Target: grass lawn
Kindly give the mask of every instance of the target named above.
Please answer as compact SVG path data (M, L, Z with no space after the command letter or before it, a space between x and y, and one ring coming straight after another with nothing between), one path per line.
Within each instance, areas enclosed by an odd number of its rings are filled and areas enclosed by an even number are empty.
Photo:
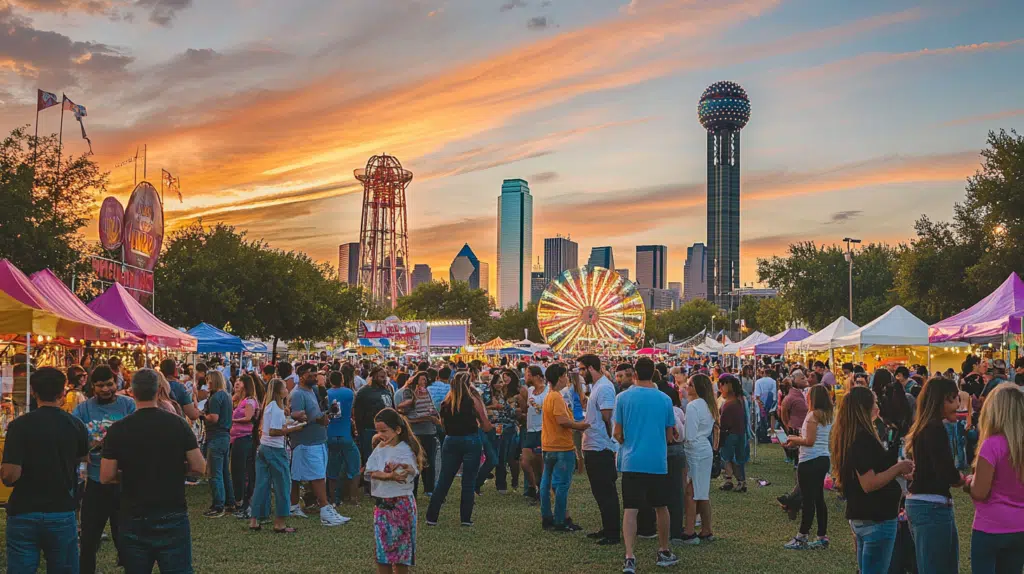
M418 573L578 573L619 572L624 547L598 547L583 535L599 527L599 515L585 475L577 475L570 492L569 513L586 531L573 534L548 533L541 529L539 507L531 505L518 493L498 495L489 481L475 506L473 528L462 528L458 522L458 481L443 508L439 527L427 527L423 518L427 504L426 498L419 499ZM792 486L792 468L784 464L780 447L760 445L758 461L747 466L748 482L755 485L746 495L718 491L716 483L711 491L716 543L674 548L682 562L667 571L810 574L855 572L853 542L848 525L843 518L845 504L832 493L827 493L829 507L831 548L825 551L786 551L781 547L797 530L797 522L790 522L774 499ZM262 533L249 533L245 522L229 516L209 520L201 514L210 505L207 486L188 488L192 528L194 564L197 572L282 573L358 573L374 571L374 546L371 502L342 512L353 520L343 527L321 528L318 519L289 519L289 524L300 529L296 535L274 535L267 526ZM969 541L973 508L966 496L957 491L956 502L961 545L961 572L968 572ZM657 540L640 540L637 551L640 572L660 571L654 564ZM100 551L99 568L102 572L121 572L114 567L113 545L107 540ZM756 478L769 479L771 486L756 487Z

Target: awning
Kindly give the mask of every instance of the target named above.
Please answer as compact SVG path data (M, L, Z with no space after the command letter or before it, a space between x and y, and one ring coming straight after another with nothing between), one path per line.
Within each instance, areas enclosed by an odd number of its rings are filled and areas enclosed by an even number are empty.
M862 327L842 337L833 339L832 343L834 348L843 347L866 347L876 345L909 346L925 346L929 344L928 331L928 325L901 306L896 305L884 314Z
M859 327L844 316L839 318L827 326L803 340L795 343L795 347L798 352L821 351L826 351L833 347L834 341L851 333L857 330Z
M148 344L182 351L196 351L197 339L162 322L140 304L119 283L115 283L102 294L91 302L88 307L108 321L135 335L145 339Z
M930 342L966 341L990 339L1012 333L1021 333L1024 314L1024 281L1015 273L1011 273L1009 277L994 291L971 307L953 316L943 320L929 327L928 334Z
M239 337L230 334L213 326L203 322L188 331L188 334L196 338L197 342L197 352L204 353L239 353L246 350L245 344Z
M108 341L119 341L131 343L142 343L140 338L128 333L121 328L107 321L90 309L50 270L46 269L35 273L30 278L31 282L53 308L58 309L61 315L72 318L84 324L92 325L101 331L97 339Z

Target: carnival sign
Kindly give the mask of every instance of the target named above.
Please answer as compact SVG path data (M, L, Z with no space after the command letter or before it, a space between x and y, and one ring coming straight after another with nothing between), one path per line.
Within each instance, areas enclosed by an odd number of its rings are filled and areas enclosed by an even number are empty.
M116 198L112 197L106 197L102 203L99 215L99 236L102 247L106 250L115 250L121 247L123 238L124 208Z
M122 264L109 259L94 256L91 261L93 271L99 280L106 282L119 283L139 299L142 293L147 293L151 294L154 290L154 276L152 272Z
M124 226L124 257L127 264L149 271L153 270L160 254L164 232L163 208L158 192L150 183L143 181L138 184L132 193L125 211Z
M360 321L359 330L360 337L399 340L410 340L417 339L428 332L426 322L422 321L401 321L396 318L389 318L382 321Z

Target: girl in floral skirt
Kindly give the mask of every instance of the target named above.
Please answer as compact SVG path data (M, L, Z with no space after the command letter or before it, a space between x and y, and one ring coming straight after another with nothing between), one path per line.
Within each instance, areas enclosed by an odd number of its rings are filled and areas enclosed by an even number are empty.
M376 543L377 573L406 573L415 562L415 552L417 509L414 494L414 479L423 467L423 449L411 430L408 420L394 409L388 408L379 412L375 418L376 434L373 438L374 449L365 466L365 472L371 483L371 493L375 500L374 519L374 531Z

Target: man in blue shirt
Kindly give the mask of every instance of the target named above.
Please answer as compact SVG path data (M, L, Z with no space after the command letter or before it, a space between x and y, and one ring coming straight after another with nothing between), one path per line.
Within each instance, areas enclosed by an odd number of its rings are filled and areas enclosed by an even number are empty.
M357 504L359 496L359 483L358 478L361 460L359 451L355 444L352 433L352 409L354 394L352 389L343 385L343 374L337 370L329 373L329 388L327 392L328 412L327 442L328 452L328 460L326 472L328 497L330 502L335 502L340 498L343 502ZM340 487L340 497L336 494Z
M615 483L618 476L615 462L617 445L612 436L613 425L612 419L616 396L615 388L602 369L600 358L592 354L581 355L577 360L585 379L592 387L585 414L585 421L591 426L583 432L582 443L584 463L591 488L601 514L602 529L587 536L596 539L599 545L619 544L619 498Z
M86 487L82 502L81 519L81 549L79 559L80 571L86 573L96 572L96 555L100 545L102 534L108 519L116 548L119 530L120 490L118 485L105 485L100 482L100 464L103 441L107 430L114 422L122 419L135 412L136 408L135 402L129 397L116 394L117 388L116 375L108 366L102 365L94 370L91 376L93 397L78 405L73 413L88 429L90 451Z
M441 403L450 390L450 386L447 381L451 378L452 372L449 367L443 367L438 373L436 380L430 383L427 388L428 394L435 407L439 412Z
M171 389L171 397L182 409L184 415L190 420L197 420L199 416L199 412L194 403L191 395L183 384L177 380L178 376L177 366L175 360L167 358L160 362L160 371L168 381Z
M622 472L622 492L624 512L623 528L626 550L623 574L636 574L636 559L633 551L637 536L638 510L647 504L655 508L659 545L656 565L664 567L674 565L680 559L669 549L669 515L668 508L671 486L668 476L668 442L676 425L671 400L652 381L655 370L654 362L645 357L638 360L635 366L636 382L629 390L618 395L613 412L615 438L621 445L617 464Z

